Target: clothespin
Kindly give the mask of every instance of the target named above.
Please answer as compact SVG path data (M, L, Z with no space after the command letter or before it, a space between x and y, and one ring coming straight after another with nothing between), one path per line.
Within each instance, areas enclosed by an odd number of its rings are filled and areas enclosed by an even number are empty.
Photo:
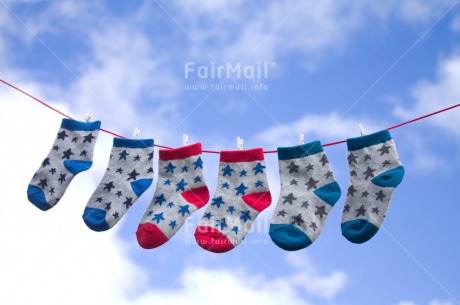
M183 146L188 146L188 142L189 138L187 134L183 134Z
M299 132L298 135L298 140L299 144L304 144L304 134L301 132Z
M366 134L364 128L363 124L361 123L358 124L360 130L361 136L364 136Z
M137 139L140 133L140 129L137 127L135 127L133 134L133 138L136 139Z
M242 138L238 137L237 138L237 148L238 150L242 150L243 148L244 140Z
M85 121L88 122L89 122L94 114L91 110L92 109L90 109L87 114L85 118Z

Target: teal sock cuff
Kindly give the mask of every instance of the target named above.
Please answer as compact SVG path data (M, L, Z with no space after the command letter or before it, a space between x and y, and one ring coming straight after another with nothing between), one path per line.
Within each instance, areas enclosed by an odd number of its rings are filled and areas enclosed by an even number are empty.
M130 148L144 148L153 147L154 143L154 139L132 139L114 138L113 143L113 147Z
M92 131L99 130L101 126L101 121L89 122L84 122L78 121L71 119L64 118L61 124L61 128L74 131Z
M288 147L278 147L277 151L278 153L278 159L281 160L296 159L301 158L319 153L323 151L323 149L320 141L315 141L300 145Z
M383 143L388 141L392 139L392 138L388 130L383 130L378 132L364 136L347 139L347 143L348 151L353 151L357 150L374 145Z

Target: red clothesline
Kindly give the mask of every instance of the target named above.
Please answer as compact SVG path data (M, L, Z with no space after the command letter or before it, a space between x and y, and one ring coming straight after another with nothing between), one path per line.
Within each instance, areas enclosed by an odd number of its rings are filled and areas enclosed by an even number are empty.
M436 111L413 119L388 127L387 130L395 129L404 125L409 124L446 111L456 108L460 106L460 104L456 104ZM0 78L0 82L16 90L29 97L52 110L58 113L67 118L72 119L70 116L62 112L39 99L34 96L15 86L1 79ZM109 130L103 129L101 127L101 131L105 132L114 136L122 138L127 138L123 136ZM338 141L327 143L322 145L323 147L335 145L347 142L345 140ZM221 151L207 150L203 150L204 153L212 153L219 154ZM165 146L157 144L153 144L157 147L167 149L172 149L172 147ZM278 150L267 150L263 153L276 153Z

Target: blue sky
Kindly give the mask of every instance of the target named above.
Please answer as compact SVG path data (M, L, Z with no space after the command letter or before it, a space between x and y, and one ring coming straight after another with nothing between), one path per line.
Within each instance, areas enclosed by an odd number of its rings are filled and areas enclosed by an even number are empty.
M81 120L91 108L104 127L129 137L136 125L141 129L141 137L153 137L156 143L174 147L182 145L182 132L190 135L190 142L201 141L205 149L235 149L235 136L243 136L246 148L297 145L297 132L304 132L306 142L320 139L323 143L359 136L359 122L370 133L460 101L460 8L455 1L325 1L161 1L139 2L113 1L0 1L0 7L0 78L9 81ZM8 161L0 175L4 208L0 214L0 304L46 303L51 304L185 304L245 303L268 304L320 304L445 305L460 304L460 281L457 274L460 267L457 234L460 230L458 196L460 153L460 120L458 109L391 131L407 174L395 193L384 226L372 240L359 246L350 243L340 235L340 219L345 196L341 197L327 220L323 232L312 246L292 254L277 248L268 237L267 228L280 191L276 153L266 155L273 205L260 215L244 244L225 254L208 253L193 243L194 227L203 211L193 214L188 223L170 242L155 250L145 251L138 246L134 233L144 211L153 196L154 186L148 190L114 229L100 234L88 230L80 218L86 202L105 172L113 137L102 133L97 143L94 168L76 178L59 205L44 214L28 203L25 192L28 181L50 147L61 117L6 86L1 87L0 131L4 140L0 158ZM268 79L235 79L244 84L264 83L266 90L185 90L190 85L236 84L234 79L184 78L184 67L188 61L207 68L215 63L248 66L269 62ZM325 148L343 193L348 182L345 144ZM216 188L218 155L204 155L206 179L212 194Z

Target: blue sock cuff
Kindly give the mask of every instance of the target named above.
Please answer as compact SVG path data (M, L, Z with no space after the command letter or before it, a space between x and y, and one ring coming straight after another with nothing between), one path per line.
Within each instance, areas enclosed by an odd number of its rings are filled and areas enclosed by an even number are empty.
M130 139L114 138L113 145L113 147L132 148L142 148L153 147L154 143L154 139Z
M392 138L388 130L383 130L372 134L366 135L359 137L347 139L347 141L348 151L352 151L357 150L374 145L383 143L388 141L392 139Z
M320 141L314 141L312 142L300 145L288 147L278 147L277 151L278 153L278 159L281 160L294 159L301 158L319 153L323 151L323 149Z
M83 122L71 119L64 118L61 124L61 128L69 130L78 131L92 131L99 130L101 126L101 121L89 122Z

